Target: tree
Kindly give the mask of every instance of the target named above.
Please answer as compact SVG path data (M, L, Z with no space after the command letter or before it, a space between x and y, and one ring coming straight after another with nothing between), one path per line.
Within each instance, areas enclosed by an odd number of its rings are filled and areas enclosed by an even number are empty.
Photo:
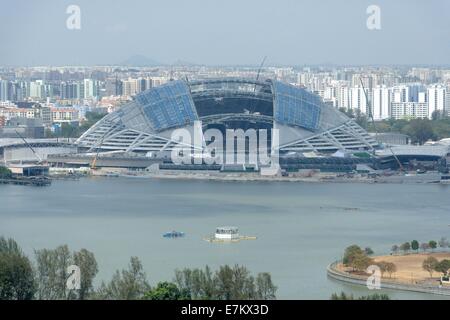
M98 271L97 263L94 254L85 249L81 249L80 251L71 253L67 245L63 245L53 249L44 249L35 251L38 289L38 298L44 300L73 299L79 299L81 300L88 299L93 292L93 281ZM80 269L80 289L68 291L66 282L68 278L67 269L70 265L77 265Z
M94 291L93 286L93 280L98 272L98 268L96 260L94 254L85 249L82 249L78 252L74 252L73 257L74 264L80 268L81 278L80 288L78 292L78 299L83 300L87 299Z
M12 239L5 239L4 237L0 237L0 300L29 300L34 297L36 286L35 288L34 273L30 261L24 254L16 242Z
M359 246L355 245L348 246L345 250L343 258L343 264L346 265L350 265L355 257L360 255L364 255L365 254L364 252Z
M419 242L417 240L413 240L411 243L411 249L417 252L419 248Z
M38 288L38 299L43 300L54 300L67 299L68 297L66 290L66 283L68 276L66 272L68 267L73 264L73 261L69 249L67 245L62 245L53 250L49 249L36 250L35 253L37 268L36 276Z
M395 273L397 270L397 268L395 264L391 262L387 262L389 263L386 263L386 272L390 273L389 274L390 279L391 278L393 273Z
M377 293L366 296L363 296L357 299L360 300L390 300L390 297L386 294L380 294Z
M354 299L353 295L349 295L344 292L342 292L339 294L335 293L334 292L330 298L332 300L354 300Z
M140 261L137 257L131 257L129 266L127 270L117 270L112 279L108 284L103 282L96 294L96 298L110 300L137 300L143 298L145 293L147 293L151 288L147 281L145 272L143 271L143 267Z
M420 246L423 251L426 252L429 248L429 244L427 243L422 243Z
M389 296L385 294L379 294L375 293L377 294L366 295L368 296L362 296L357 299L358 300L390 300ZM333 293L331 297L329 298L332 300L355 300L353 295L349 295L343 292L342 292L339 294Z
M187 300L191 298L188 292L183 290L183 291L178 288L176 284L169 282L159 282L157 287L149 291L144 295L144 299L149 300Z
M375 264L380 268L381 276L382 277L383 277L385 272L387 272L388 266L388 262L384 261L380 261Z
M207 300L214 299L216 295L215 290L216 290L212 272L207 265L204 270L198 269L191 269L175 270L175 282L180 289L181 290L187 290L192 299L198 299Z
M428 242L430 248L431 248L432 251L437 248L437 242L433 240L431 240L430 242L429 240L429 244Z
M439 263L437 259L431 256L430 256L423 261L422 266L423 269L429 272L430 276L431 279L432 277L434 272L438 264Z
M441 261L440 261L436 266L434 270L443 274L444 276L447 275L448 272L450 268L450 260L445 259Z
M0 178L2 178L6 179L11 177L12 176L12 172L7 167L3 166L0 165Z
M400 245L400 251L401 249L404 253L405 255L411 248L411 246L409 242L406 242Z
M366 129L368 126L368 121L367 116L358 109L356 109L355 118L355 120L359 126L360 125L362 128Z
M364 250L365 254L369 256L374 254L374 252L370 247L366 247Z
M259 273L256 278L256 299L259 300L272 300L276 299L276 293L277 287L273 284L270 273L265 272L263 273Z
M254 278L250 276L249 270L243 266L235 265L233 268L227 265L220 267L216 273L214 279L216 286L217 299L222 300L243 300L254 299L255 295L255 291Z
M399 248L399 246L397 245L393 245L391 248L391 250L394 255L397 254L398 254Z
M255 278L245 267L237 265L231 267L225 264L213 273L208 266L204 270L198 269L190 269L176 270L175 275L175 282L178 288L182 291L188 292L191 299L200 299L205 300L209 299L220 300L238 299L245 300L261 300L276 299L276 287L273 283L269 273L258 273Z
M365 255L362 254L355 256L350 264L350 265L353 269L361 272L366 270L369 265L373 264L373 260L368 257Z
M421 145L427 141L431 139L435 138L435 133L434 135L433 127L430 120L426 119L412 119L409 123L404 129L405 133L412 137L413 142L417 142Z

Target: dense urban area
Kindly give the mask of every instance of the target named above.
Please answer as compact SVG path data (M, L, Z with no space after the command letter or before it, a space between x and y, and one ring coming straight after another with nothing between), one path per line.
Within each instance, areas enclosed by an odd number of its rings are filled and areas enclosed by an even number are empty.
M94 67L36 67L0 68L0 117L1 137L17 137L16 130L31 138L56 137L77 137L102 115L112 112L141 92L176 79L192 80L225 77L235 77L254 78L258 76L258 67L226 67L175 66L147 67L102 66ZM259 77L276 79L300 87L304 87L322 97L323 101L358 118L360 124L373 130L367 123L367 116L371 114L367 108L365 90L371 103L373 119L381 122L377 130L410 133L414 133L414 129L407 125L410 119L428 119L435 122L432 132L427 138L438 139L448 137L449 132L447 119L450 114L450 70L443 68L421 67L265 67ZM424 142L422 137L417 137L418 142Z

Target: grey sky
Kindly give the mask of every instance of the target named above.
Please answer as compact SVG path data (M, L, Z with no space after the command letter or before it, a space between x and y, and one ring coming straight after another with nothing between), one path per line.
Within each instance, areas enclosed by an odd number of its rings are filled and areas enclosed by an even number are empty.
M269 1L263 0L146 0L0 0L0 65L83 65L119 63L134 55L143 55L163 63L170 63L181 60L202 64L259 64L263 56L268 55L267 64L301 65L306 64L450 64L450 1L446 0L273 0ZM66 25L66 7L72 3L81 7L81 30L67 30ZM381 30L369 31L366 26L366 9L371 3L381 7Z

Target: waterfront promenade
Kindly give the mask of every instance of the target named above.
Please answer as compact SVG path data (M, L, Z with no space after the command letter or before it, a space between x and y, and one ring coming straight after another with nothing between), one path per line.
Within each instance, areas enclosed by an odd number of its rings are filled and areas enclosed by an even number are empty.
M393 277L383 276L380 283L382 289L389 289L416 292L440 295L450 296L450 285L439 285L439 274L435 272L434 277L430 278L428 273L421 268L422 261L427 257L432 255L439 259L449 258L450 253L442 253L424 254L417 254L373 257L375 262L380 261L393 262L397 265L397 270ZM335 261L327 267L327 274L329 278L339 281L363 286L367 286L367 280L370 275L357 274L353 273L343 265L341 261Z

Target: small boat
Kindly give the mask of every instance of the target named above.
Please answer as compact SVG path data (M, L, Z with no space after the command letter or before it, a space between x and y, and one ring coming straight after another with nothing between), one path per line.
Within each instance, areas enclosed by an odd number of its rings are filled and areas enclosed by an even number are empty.
M172 232L167 232L163 234L163 237L166 238L175 238L184 237L185 235L185 233L184 232L174 231L170 231Z

